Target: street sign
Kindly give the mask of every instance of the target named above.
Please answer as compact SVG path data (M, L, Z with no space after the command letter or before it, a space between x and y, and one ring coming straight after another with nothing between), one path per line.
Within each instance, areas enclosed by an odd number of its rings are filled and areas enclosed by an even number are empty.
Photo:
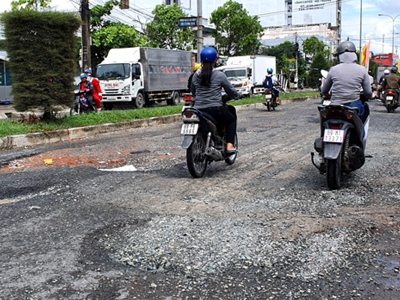
M197 26L197 18L195 17L188 17L186 18L181 18L180 17L178 26L181 27L192 27Z

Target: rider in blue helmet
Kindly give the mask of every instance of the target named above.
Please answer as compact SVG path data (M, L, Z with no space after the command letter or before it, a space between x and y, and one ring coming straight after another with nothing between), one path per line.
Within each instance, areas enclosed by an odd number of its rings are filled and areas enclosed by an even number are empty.
M214 69L218 56L217 51L211 47L206 47L201 52L200 57L202 65L202 68L193 75L191 86L191 91L195 98L195 103L194 107L202 111L205 111L217 120L218 123L225 126L227 133L227 153L231 153L233 154L237 152L234 145L237 123L236 116L234 116L224 104L222 100L222 89L224 89L227 95L234 99L239 99L243 97L241 93L237 92L236 90L228 80L225 74L219 71Z
M275 75L273 75L273 68L268 68L267 70L267 74L263 82L264 89L265 87L274 91L276 97L276 101L277 105L281 105L280 104L279 98L280 94L279 90L274 87L280 85ZM264 105L267 105L265 102Z
M78 90L84 91L84 96L92 107L94 107L93 104L93 86L87 77L88 77L86 73L82 73L79 77L80 77L81 81L78 85Z

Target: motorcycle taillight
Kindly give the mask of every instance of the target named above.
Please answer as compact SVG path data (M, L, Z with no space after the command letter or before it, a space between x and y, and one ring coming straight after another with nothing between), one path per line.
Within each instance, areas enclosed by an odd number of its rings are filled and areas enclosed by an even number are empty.
M330 129L334 129L339 130L340 129L340 125L333 125L333 123L330 127Z
M393 91L392 90L388 90L390 91L387 91L387 95L393 95Z
M182 118L183 122L198 122L199 120L199 118L194 112L190 111L184 111L182 114Z
M192 101L192 96L190 95L186 95L185 97L185 101Z
M266 93L267 94L271 94L271 90L266 90L265 94Z

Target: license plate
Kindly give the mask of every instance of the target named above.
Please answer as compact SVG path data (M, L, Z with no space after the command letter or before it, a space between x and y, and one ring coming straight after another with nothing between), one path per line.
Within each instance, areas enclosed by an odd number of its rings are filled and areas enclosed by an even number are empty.
M344 130L337 130L329 129L325 129L324 132L323 142L334 143L343 143L344 139Z
M267 99L271 99L272 97L272 95L268 94L264 97Z
M193 135L197 134L198 129L199 125L198 123L183 123L181 129L181 134L184 135Z
M388 96L387 95L386 100L392 101L390 100L393 100L393 96Z
M113 101L117 100L117 98L112 96L110 96L104 97L103 95L103 99L106 100Z

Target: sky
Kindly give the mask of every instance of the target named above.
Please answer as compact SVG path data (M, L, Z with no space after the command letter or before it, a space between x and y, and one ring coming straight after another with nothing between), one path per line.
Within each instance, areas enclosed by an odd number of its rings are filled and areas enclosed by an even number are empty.
M393 29L394 24L394 52L400 55L400 0L342 0L342 28L341 32L342 40L348 39L356 45L357 48L362 47L370 40L371 44L370 50L374 53L392 53ZM133 26L140 26L139 23L145 23L151 20L151 13L155 6L164 2L163 0L130 0L130 10L114 10L112 16L117 21L123 21ZM59 11L78 11L80 0L52 0L50 4L53 9ZM197 15L197 4L199 0L181 0L181 6L188 15ZM225 0L202 0L203 9L203 17L209 18L207 7L211 7L211 2L214 4L219 1L223 4ZM0 12L11 9L11 0L0 0ZM253 1L247 0L235 0L243 5L246 10L246 4L250 6ZM103 4L105 0L89 0L90 5ZM266 2L269 0L261 0L260 3ZM378 14L383 14L387 16L378 16ZM264 22L262 17L260 19L261 23Z

